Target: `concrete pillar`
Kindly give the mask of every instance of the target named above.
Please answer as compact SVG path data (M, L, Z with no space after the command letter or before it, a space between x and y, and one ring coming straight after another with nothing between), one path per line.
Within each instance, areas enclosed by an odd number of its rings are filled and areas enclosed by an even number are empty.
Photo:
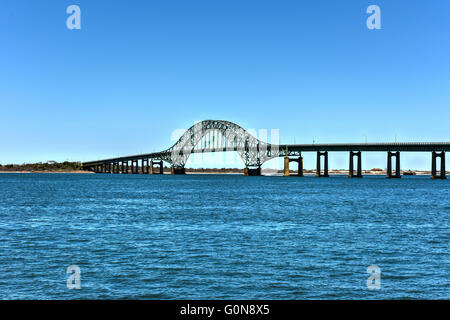
M445 158L445 152L437 153L434 151L433 150L432 157L432 167L431 178L434 179L446 179L446 175ZM437 175L437 168L436 161L437 163L437 158L440 158L441 164L440 169L440 173L441 174Z
M354 155L353 151L350 151L349 160L349 175L347 175L351 178L355 177L354 176L354 170L353 166L354 160Z
M389 151L388 154L387 170L386 177L389 178L401 178L400 167L400 152L398 151L394 153ZM395 163L395 175L392 175L392 157L395 157L396 162Z
M349 171L349 177L352 178L358 177L358 178L362 177L362 168L361 153L360 151L356 152L350 151ZM354 159L355 155L357 158L357 165L356 174L355 176L354 167Z
M291 175L290 174L289 169L289 163L290 161L288 156L285 156L284 159L284 174L282 175L287 176Z
M164 174L164 165L162 159L160 162L160 174Z
M357 154L357 177L362 177L362 154L360 150Z
M437 155L435 151L433 151L432 154L432 160L431 173L431 177L432 179L436 179L437 175L436 165L436 161Z
M401 177L400 168L400 152L398 151L395 156L396 158L396 163L395 176L396 178L400 178Z
M328 153L326 150L324 153L324 175L322 176L326 177L330 176L328 174Z
M244 175L247 176L261 176L261 167L259 166L255 167L257 168L252 168L246 167L244 170Z
M150 162L149 174L154 174L154 170L153 166L154 164L152 159Z
M173 167L172 165L171 170L171 174L176 175L184 175L185 173L185 168L183 167Z
M319 150L317 153L316 171L316 176L319 177L321 176L321 153Z
M302 177L304 176L303 171L303 158L300 153L300 155L298 159L298 173L297 175Z
M386 174L386 178L392 178L392 153L389 151L388 150L387 157L387 165Z
M446 174L445 157L445 152L441 152L441 167L440 178L442 179L446 179Z
M319 177L328 177L328 153L327 151L323 152L319 152L321 151L317 152L317 163L316 176ZM321 156L325 157L324 158L324 172L322 175L321 170Z

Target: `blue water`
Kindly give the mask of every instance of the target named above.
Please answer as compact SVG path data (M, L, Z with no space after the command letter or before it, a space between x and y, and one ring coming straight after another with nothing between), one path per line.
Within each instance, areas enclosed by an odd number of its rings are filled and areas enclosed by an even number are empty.
M0 299L313 299L380 299L405 298L450 299L450 258L449 253L450 227L450 181L432 181L429 177L419 176L388 180L383 177L368 177L353 179L341 176L326 178L304 177L246 177L235 175L198 175L172 176L60 174L0 174ZM379 290L369 290L366 285L368 265L377 265L381 270L381 286ZM66 285L68 265L78 265L81 271L81 289L69 290Z

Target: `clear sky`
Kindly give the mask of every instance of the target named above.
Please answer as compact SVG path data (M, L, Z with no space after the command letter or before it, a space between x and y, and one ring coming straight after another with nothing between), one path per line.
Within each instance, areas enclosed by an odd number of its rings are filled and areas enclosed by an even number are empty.
M0 164L57 160L86 161L106 157L158 151L170 147L172 131L190 127L195 120L222 119L236 122L245 128L264 129L279 129L281 143L363 142L404 141L450 141L450 1L392 1L208 0L88 1L42 0L38 1L0 0ZM430 169L430 154L402 154L403 168ZM381 30L370 30L366 27L367 7L372 4L381 7ZM81 7L81 30L68 30L66 8L73 3ZM385 167L386 154L365 154L363 167ZM330 167L347 168L348 154L334 154L330 155ZM313 168L315 154L305 154L305 166Z

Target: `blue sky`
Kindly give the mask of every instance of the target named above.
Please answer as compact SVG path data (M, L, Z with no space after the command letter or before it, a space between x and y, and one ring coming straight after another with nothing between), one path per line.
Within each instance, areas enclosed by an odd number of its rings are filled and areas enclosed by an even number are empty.
M279 129L281 143L342 142L373 142L396 141L450 141L450 1L301 1L249 0L49 1L2 1L0 13L0 164L58 160L86 161L106 157L164 150L174 142L169 139L174 130L191 126L195 120L223 119L235 122L246 128L263 129ZM431 155L403 153L401 166L429 170ZM382 30L368 30L366 8L372 4L380 5ZM66 8L73 3L81 7L81 30L68 30ZM363 167L385 167L386 154L365 154ZM346 168L348 155L343 153L330 156L330 167ZM305 166L313 168L315 155L305 155Z

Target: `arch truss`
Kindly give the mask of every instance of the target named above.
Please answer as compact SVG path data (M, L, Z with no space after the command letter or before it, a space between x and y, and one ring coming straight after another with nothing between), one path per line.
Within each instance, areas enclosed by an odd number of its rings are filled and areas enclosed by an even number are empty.
M222 152L233 151L237 152L244 162L246 166L260 166L265 162L273 158L280 156L280 150L279 145L272 144L259 140L239 125L228 121L216 120L206 120L197 123L188 129L173 146L161 153L161 159L170 163L175 167L184 167L191 154L195 153L214 152Z

